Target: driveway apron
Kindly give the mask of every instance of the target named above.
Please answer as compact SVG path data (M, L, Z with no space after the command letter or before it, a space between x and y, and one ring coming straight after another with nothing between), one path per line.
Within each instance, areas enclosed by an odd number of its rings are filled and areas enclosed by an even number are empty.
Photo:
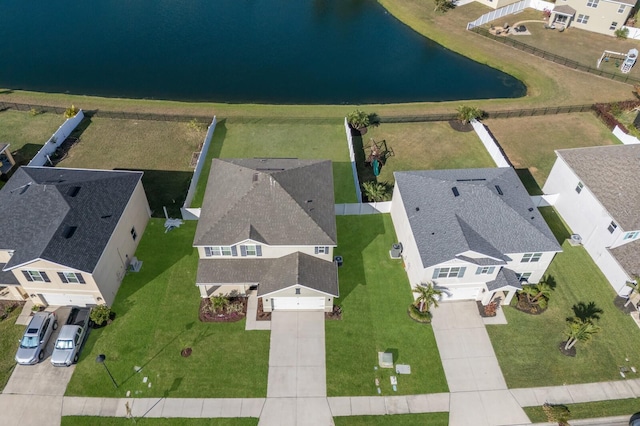
M433 329L450 391L450 426L474 424L478 426L485 425L490 426L523 424L530 423L528 418L508 389L483 322L480 316L475 302L443 302L433 312Z
M267 398L259 422L260 426L285 425L334 425L326 396L326 370L325 347L324 312L316 311L301 311L297 312L272 312Z

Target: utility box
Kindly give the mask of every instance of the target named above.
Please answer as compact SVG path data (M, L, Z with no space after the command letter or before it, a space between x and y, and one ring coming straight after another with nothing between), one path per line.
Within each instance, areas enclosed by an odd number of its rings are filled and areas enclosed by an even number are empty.
M394 243L389 253L391 258L393 259L397 259L401 258L402 250L403 248L401 243Z

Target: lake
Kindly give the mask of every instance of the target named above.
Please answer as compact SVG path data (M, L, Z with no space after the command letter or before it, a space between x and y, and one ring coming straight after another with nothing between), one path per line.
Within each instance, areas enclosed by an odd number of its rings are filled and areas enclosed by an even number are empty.
M247 103L322 104L355 104L521 97L527 90L521 82L506 74L458 55L419 35L390 15L375 0L117 0L83 1L3 0L0 4L0 88L118 97Z

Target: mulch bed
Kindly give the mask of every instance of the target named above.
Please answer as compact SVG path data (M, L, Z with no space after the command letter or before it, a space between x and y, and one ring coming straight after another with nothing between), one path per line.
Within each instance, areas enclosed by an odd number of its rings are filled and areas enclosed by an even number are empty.
M531 304L529 303L525 294L518 294L517 297L518 301L515 307L518 310L530 314L535 315L539 315L546 311L547 308L542 309L539 305Z
M469 132L473 131L473 126L469 123L463 123L459 120L449 120L448 122L451 128L456 131L461 132Z
M629 303L628 306L625 306L628 300L626 297L617 296L613 301L615 306L623 312L627 314L629 314L634 311L636 310L636 308L633 303Z
M73 146L75 144L79 141L79 138L70 136L65 139L58 147L54 153L50 156L51 160L55 165L65 159L69 151Z
M264 312L263 307L263 303L262 298L258 298L258 304L256 316L256 320L259 321L270 321L271 319L271 312Z
M559 347L558 347L561 353L566 356L575 357L576 355L576 347L574 346L568 350L565 350L566 341L562 341L564 342L560 342Z
M25 303L24 301L0 301L0 321L6 319L10 313L18 309L22 310L22 308Z
M483 305L481 301L476 301L479 313L481 317L494 317L498 314L495 312L494 311L493 315L487 315L485 311L485 305Z
M342 318L342 310L340 306L334 305L333 308L332 312L325 312L325 320L341 320Z
M229 304L234 304L241 303L243 307L242 312L233 312L229 313L221 312L212 312L211 301L209 298L205 298L201 299L199 314L199 320L202 322L236 322L246 317L247 307L247 299L243 297L229 298Z

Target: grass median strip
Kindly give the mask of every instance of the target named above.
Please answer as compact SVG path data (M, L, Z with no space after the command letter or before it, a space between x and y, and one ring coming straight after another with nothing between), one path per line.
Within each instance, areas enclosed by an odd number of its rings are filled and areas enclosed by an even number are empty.
M448 413L426 413L424 414L407 414L395 415L373 416L360 416L338 417L334 417L334 422L336 426L421 426L425 425L434 426L448 426Z

